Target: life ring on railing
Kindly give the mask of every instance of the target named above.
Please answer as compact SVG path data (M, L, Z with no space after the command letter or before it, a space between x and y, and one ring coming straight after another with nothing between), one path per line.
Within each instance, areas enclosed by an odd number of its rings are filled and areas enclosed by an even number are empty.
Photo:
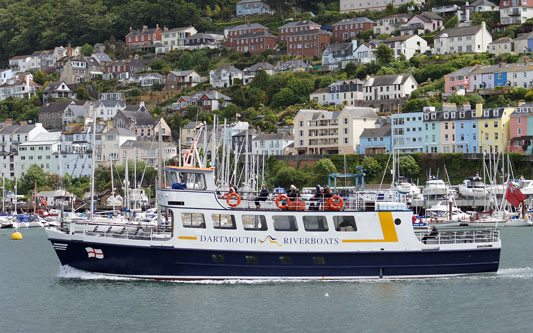
M329 205L334 209L338 209L342 208L343 204L344 203L342 198L340 196L336 195L334 196L332 196L329 200Z
M241 198L237 193L233 192L234 193L229 193L226 200L228 204L230 207L234 207L238 206L241 202ZM231 200L232 197L236 197L237 202L236 203L232 203Z
M287 209L290 202L290 201L286 194L285 196L283 193L283 195L279 195L276 199L276 204L278 208L283 209ZM282 200L282 199L286 200L286 202L285 204L280 206L280 200ZM283 201L282 202L283 204Z

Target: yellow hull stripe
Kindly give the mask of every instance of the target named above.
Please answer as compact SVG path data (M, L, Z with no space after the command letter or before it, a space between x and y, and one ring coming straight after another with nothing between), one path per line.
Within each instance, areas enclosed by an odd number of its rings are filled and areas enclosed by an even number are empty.
M176 238L183 240L197 240L197 237L195 236L179 236Z
M395 226L391 212L378 212L378 214L384 238L382 239L343 239L342 242L345 243L355 243L378 242L398 242L398 238Z

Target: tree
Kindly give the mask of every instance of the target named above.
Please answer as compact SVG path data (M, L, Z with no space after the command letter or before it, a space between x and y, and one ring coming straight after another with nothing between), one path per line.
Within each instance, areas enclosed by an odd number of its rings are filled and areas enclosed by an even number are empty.
M371 179L374 178L379 175L382 169L381 165L372 157L370 157L366 156L361 163L361 165L363 168L364 173Z
M332 173L336 173L337 171L336 167L335 166L331 160L327 158L325 158L320 160L313 166L314 180L315 184L324 183L326 183L328 179L328 175Z
M93 54L94 50L93 46L90 45L86 43L86 44L83 45L81 49L81 52L83 56L91 56Z
M288 88L284 88L279 92L277 93L273 96L271 105L273 108L277 108L281 107L282 108L295 103L296 97L292 89Z
M444 28L452 28L456 26L459 22L458 17L454 15L454 16L447 21L444 26L446 27Z
M273 186L281 186L288 189L290 185L294 185L300 188L306 184L308 176L304 171L298 170L292 167L284 166L277 171L273 180Z
M420 168L414 158L410 155L405 155L407 156L402 156L400 159L400 165L401 173L408 177L409 178L413 178L418 177L420 172Z
M349 79L355 77L358 67L354 62L349 62L344 69Z
M82 100L90 100L91 98L87 92L85 88L81 87L76 89L76 98L81 101Z
M379 65L384 66L394 61L393 52L394 52L391 48L386 45L382 43L381 43L376 50L376 59Z
M18 187L19 193L22 193L28 196L34 188L35 184L39 187L46 185L46 174L37 164L33 164L27 171L22 179L21 184L19 181Z

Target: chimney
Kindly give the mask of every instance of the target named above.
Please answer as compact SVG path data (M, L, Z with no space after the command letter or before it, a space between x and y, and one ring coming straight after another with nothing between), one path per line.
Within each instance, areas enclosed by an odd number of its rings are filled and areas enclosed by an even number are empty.
M149 28L145 25L143 25L142 30L143 33Z
M5 125L8 126L12 125L13 123L13 119L10 118L5 120Z
M130 32L133 31L132 27L130 25L129 30Z
M27 121L25 120L19 122L20 126L24 126L27 125Z
M482 102L478 102L476 105L476 109L475 116L477 117L481 117L482 115L483 110L483 106Z
M457 107L455 103L443 103L442 106L442 111L456 111L457 109Z
M72 57L72 48L70 42L67 47L67 55L68 57Z
M463 105L463 109L464 111L471 110L471 104L467 102L466 101Z
M156 29L159 29L159 25L157 23L156 25Z
M520 100L519 100L517 104L518 107L522 107L520 106L524 105L524 101Z
M484 30L486 30L486 25L485 21L482 21L481 25L481 29Z

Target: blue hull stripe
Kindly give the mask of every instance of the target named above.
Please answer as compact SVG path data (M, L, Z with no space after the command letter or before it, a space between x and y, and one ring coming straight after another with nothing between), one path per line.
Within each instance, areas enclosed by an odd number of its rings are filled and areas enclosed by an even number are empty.
M351 252L334 253L328 252L265 252L182 249L163 247L146 247L59 240L49 239L53 242L68 243L67 249L55 250L62 264L86 271L108 274L132 276L185 277L238 277L299 277L303 278L328 277L349 277L408 276L455 275L498 271L500 248L481 248L472 250L458 250ZM88 256L87 246L102 251L102 258ZM282 264L279 257L285 257Z

